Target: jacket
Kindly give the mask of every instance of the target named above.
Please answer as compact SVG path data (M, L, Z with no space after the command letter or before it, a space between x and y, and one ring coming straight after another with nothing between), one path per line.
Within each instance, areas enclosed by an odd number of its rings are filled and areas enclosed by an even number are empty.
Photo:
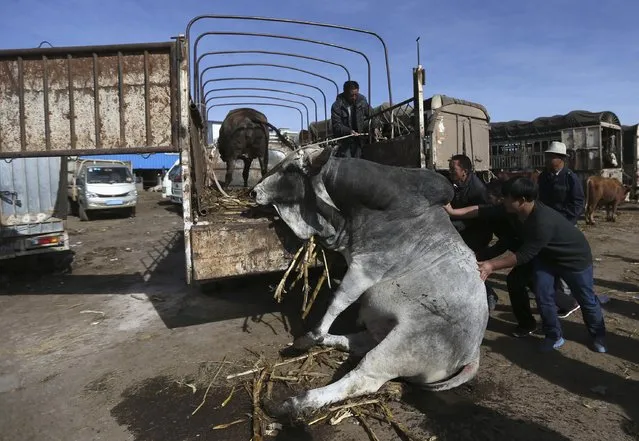
M331 108L331 117L332 133L333 137L339 137L349 135L353 129L359 133L368 133L368 123L366 120L370 117L372 109L363 95L359 93L355 105L355 125L351 120L349 112L350 105L343 92L337 96L337 97Z
M467 245L475 252L485 248L491 241L493 233L489 223L481 219L470 219L468 220L454 220L453 224L460 234ZM462 208L475 205L485 205L489 204L487 189L481 180L472 172L466 182L460 185L455 185L455 194L451 203L452 208Z
M584 191L582 183L575 173L569 169L564 167L558 174L546 170L541 173L538 179L539 193L538 199L545 205L552 208L562 214L571 223L576 224L579 217L583 214L585 202Z

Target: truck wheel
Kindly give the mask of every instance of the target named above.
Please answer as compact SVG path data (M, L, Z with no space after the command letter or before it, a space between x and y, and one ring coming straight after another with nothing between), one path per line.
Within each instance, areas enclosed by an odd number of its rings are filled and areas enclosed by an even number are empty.
M78 204L78 209L79 217L81 221L88 221L90 220L89 215L86 209L80 204Z

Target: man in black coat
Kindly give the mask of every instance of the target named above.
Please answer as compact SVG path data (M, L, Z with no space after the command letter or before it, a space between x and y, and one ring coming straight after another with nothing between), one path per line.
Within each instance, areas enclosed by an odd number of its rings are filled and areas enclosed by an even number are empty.
M362 139L358 135L368 132L368 119L370 118L372 109L364 96L359 93L359 84L355 81L348 80L344 83L343 92L337 96L336 100L331 107L331 117L332 133L335 138L351 135L355 136L338 141L339 145L334 156L361 158L362 150Z

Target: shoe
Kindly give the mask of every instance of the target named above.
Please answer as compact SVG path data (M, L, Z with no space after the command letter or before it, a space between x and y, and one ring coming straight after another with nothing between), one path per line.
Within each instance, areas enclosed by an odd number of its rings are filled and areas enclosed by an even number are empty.
M581 306L577 305L575 307L569 310L566 310L560 309L557 314L559 318L566 318L576 311L580 309L580 307Z
M540 347L540 351L543 352L551 352L551 351L559 349L560 347L564 345L565 341L563 337L558 338L557 340L553 339L545 338Z
M602 339L595 339L592 344L592 347L595 352L602 353L607 353L607 349Z
M524 328L519 326L515 328L515 329L512 333L513 336L517 338L522 338L530 336L530 335L536 331L536 327L528 328Z

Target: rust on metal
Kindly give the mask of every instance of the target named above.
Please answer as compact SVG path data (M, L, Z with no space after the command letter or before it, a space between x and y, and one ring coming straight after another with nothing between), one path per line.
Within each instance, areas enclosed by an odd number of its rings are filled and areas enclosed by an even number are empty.
M175 43L169 42L138 45L0 50L0 157L45 156L43 152L55 155L69 153L73 155L115 153L116 149L130 147L122 152L149 152L178 151L179 118L176 103L178 85Z
M99 74L98 57L96 53L93 53L93 68L94 90L94 108L95 130L95 144L96 148L102 146L100 140L100 129L101 121L100 123L99 104Z
M118 96L119 106L120 128L120 146L124 147L126 144L125 125L126 123L125 116L123 80L122 52L118 52Z
M24 87L24 62L22 57L18 57L18 79L19 87L18 86L19 101L20 138L21 146L21 150L26 150L26 138L25 115L25 110Z
M144 92L145 100L145 116L146 138L147 145L151 145L152 141L152 136L150 116L150 101L149 68L149 55L148 51L144 51L144 84L145 88Z
M42 60L43 76L43 91L44 101L43 105L44 111L45 141L46 149L47 151L51 150L51 131L50 124L49 101L49 87L48 80L47 57L43 56Z

